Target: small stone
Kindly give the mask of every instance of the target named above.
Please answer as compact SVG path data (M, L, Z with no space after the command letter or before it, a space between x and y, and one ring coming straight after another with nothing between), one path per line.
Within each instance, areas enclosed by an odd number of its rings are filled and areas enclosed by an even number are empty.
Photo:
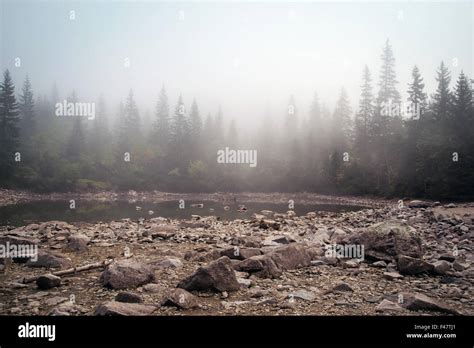
M308 301L313 301L315 298L315 294L309 291L302 289L301 290L297 290L297 291L289 295L289 298L296 298Z
M402 275L397 272L384 272L383 275L384 278L389 280L393 280L402 279L403 277Z
M162 306L174 306L183 309L188 309L193 308L198 306L197 297L193 295L184 289L176 288L171 291L165 298L162 302Z
M440 275L443 275L451 269L451 264L446 261L442 260L433 262L434 272Z
M36 283L39 289L44 290L45 290L60 286L61 282L61 278L57 276L50 274L46 274L48 275L43 275L39 277L36 281Z
M385 268L387 267L387 263L385 261L381 260L382 261L377 261L371 264L371 266L379 268Z
M119 302L130 303L143 303L143 299L137 294L130 292L121 292L117 294L115 298L115 301Z
M331 288L330 292L351 292L355 291L350 287L350 285L344 282L340 282Z
M378 312L398 312L403 311L403 308L396 303L390 301L386 299L385 298L382 302L375 307L375 311Z

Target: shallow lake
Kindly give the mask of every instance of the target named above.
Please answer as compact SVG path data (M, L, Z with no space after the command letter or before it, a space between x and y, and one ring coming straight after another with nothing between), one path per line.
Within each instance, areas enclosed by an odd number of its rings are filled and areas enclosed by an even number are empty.
M169 201L157 203L141 202L132 203L125 201L106 202L94 201L76 201L75 209L69 209L69 201L36 201L0 207L0 225L10 225L17 226L53 220L72 222L108 222L125 218L135 220L142 218L162 217L188 219L194 214L203 216L214 215L219 217L223 220L243 219L250 218L253 213L258 213L262 210L270 210L281 213L288 211L288 205L279 203L245 203L247 211L239 213L237 204L228 204L229 209L225 211L223 203L212 201L186 201L184 209L179 208L179 201ZM303 205L295 205L294 211L299 215L303 215L308 212L317 211L333 212L354 211L366 208L362 206L333 204L307 204ZM200 203L204 204L202 208L191 206Z

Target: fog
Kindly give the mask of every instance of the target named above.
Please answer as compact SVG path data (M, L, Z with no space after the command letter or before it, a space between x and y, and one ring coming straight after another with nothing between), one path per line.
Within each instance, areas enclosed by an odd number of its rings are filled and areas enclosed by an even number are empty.
M380 56L386 40L390 39L394 52L398 86L404 101L412 67L417 63L425 79L426 89L433 92L436 87L434 73L440 61L444 61L451 71L454 81L462 68L468 76L472 76L472 2L443 2L439 3L417 2L306 2L298 3L276 2L122 2L106 2L6 1L1 1L1 68L11 70L15 85L20 86L28 73L37 96L50 93L55 82L61 97L66 98L74 88L81 101L96 101L100 94L104 95L108 104L114 108L133 90L141 113L153 113L160 89L165 86L173 106L181 93L187 106L196 98L202 114L213 113L221 106L226 119L235 118L240 127L250 127L269 110L273 115L284 114L290 95L294 95L299 112L305 117L314 93L318 92L320 100L332 110L342 85L346 88L353 109L357 109L363 66L368 65L376 86L380 65Z

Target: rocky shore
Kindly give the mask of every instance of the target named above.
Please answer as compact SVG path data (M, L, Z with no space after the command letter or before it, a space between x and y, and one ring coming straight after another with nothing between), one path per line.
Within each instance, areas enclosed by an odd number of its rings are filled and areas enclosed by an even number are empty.
M217 217L194 216L189 220L168 219L163 217L92 224L52 221L19 227L0 227L0 244L37 246L37 258L28 257L0 260L0 315L416 315L472 315L474 308L473 266L474 203L444 205L419 201L399 203L379 201L377 205L359 211L335 213L315 212L298 217L292 210L282 214L264 211L247 220L220 221Z

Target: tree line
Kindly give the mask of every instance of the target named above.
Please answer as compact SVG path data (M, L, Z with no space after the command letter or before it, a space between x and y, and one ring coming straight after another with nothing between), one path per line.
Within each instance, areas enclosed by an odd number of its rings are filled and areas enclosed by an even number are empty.
M195 99L188 109L180 95L175 105L171 105L165 87L161 88L153 115L141 115L132 90L118 109L114 118L101 96L96 104L95 118L91 121L84 117L57 117L54 106L61 100L56 87L50 95L35 98L30 80L27 76L18 96L8 69L4 72L0 90L0 184L4 187L49 191L142 190L183 191L269 191L288 192L303 191L324 193L442 198L466 198L474 196L474 115L472 81L462 71L453 86L448 68L442 61L436 73L437 89L428 97L420 69L414 65L407 90L408 100L403 100L397 88L394 53L388 39L381 54L381 65L376 94L370 70L366 65L363 70L358 107L354 111L343 87L334 109L330 111L315 93L308 112L301 112L291 95L280 128L276 124L280 116L267 112L262 123L249 132L239 133L235 120L226 121L221 109L203 118ZM257 149L258 165L254 168L244 165L216 163L217 151L226 147L237 149ZM73 91L67 98L68 103L79 103L79 97Z

